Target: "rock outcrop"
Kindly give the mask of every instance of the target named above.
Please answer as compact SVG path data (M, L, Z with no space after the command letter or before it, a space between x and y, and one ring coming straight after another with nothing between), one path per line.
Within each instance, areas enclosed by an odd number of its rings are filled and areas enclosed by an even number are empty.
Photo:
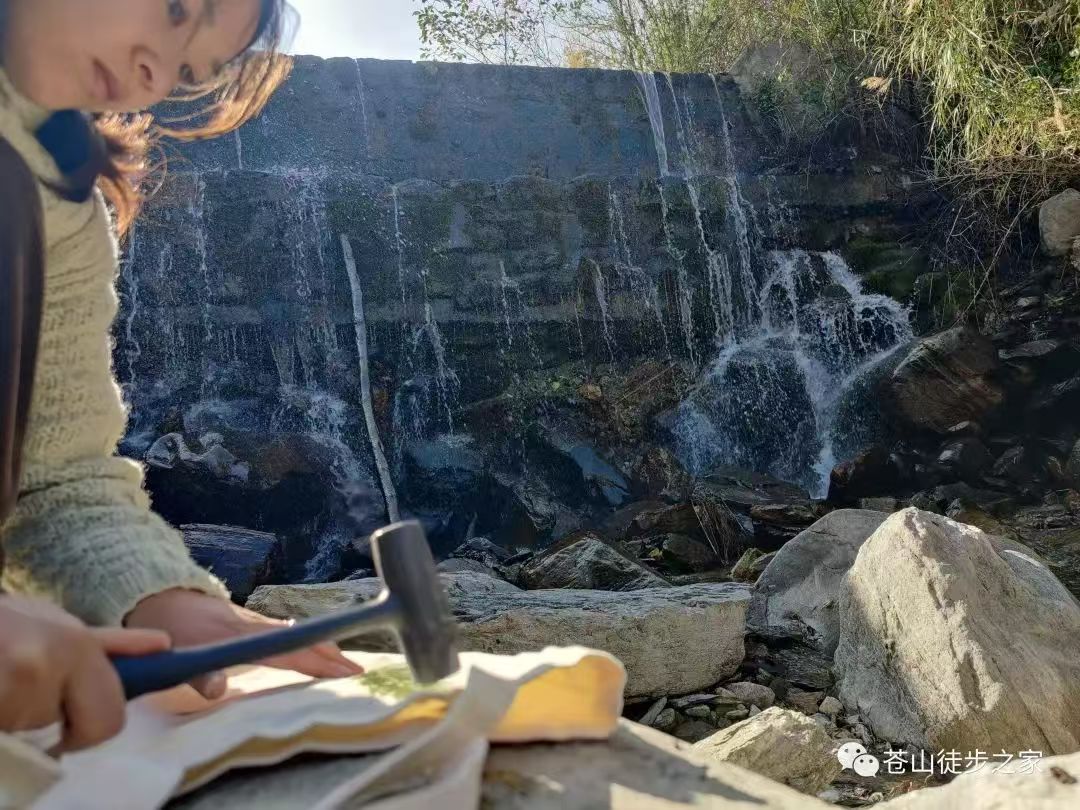
M563 588L585 590L628 591L669 586L666 581L594 535L586 534L574 542L570 542L552 553L542 554L524 565L521 572L521 582L530 589L548 589Z
M711 760L718 760L741 766L807 794L816 795L840 774L841 766L835 754L833 741L818 723L800 713L773 707L696 743L693 750L703 753Z
M830 656L835 650L840 634L839 598L841 581L854 562L863 544L888 517L885 513L861 510L839 510L824 517L778 551L755 585L748 620L751 629L762 635L791 637L816 647Z
M1048 754L1072 752L1080 747L1080 604L1029 549L937 515L910 509L891 516L863 545L841 588L839 611L840 636L834 663L844 704L864 714L878 738L934 750L1040 750Z
M484 776L482 807L496 810L710 810L827 810L831 806L735 765L708 759L688 745L657 731L623 721L608 743L592 742L494 747L489 755ZM311 807L364 766L364 760L338 757L319 762L303 761L268 770L243 772L176 803L176 810L245 810L252 807Z
M996 810L1062 810L1080 806L1080 753L1046 758L1034 764L1016 763L1005 765L1000 760L957 778L948 785L920 790L896 798L878 806L888 810L958 810L962 808L992 808Z
M1080 235L1080 191L1070 188L1044 202L1039 209L1039 226L1042 250L1048 255L1058 257L1068 256L1072 251L1074 242Z
M610 652L622 661L628 672L627 697L687 694L704 690L733 674L744 658L745 615L750 595L745 585L715 584L662 588L620 593L573 590L521 591L505 582L463 571L443 576L459 626L463 649L509 654L551 646L582 645ZM256 590L247 606L268 616L301 618L324 613L376 595L382 587L377 578L318 585L267 586ZM363 638L364 649L384 650L393 648L390 638Z
M969 327L957 327L921 341L895 370L884 387L884 393L897 420L907 429L945 434L954 426L965 421L981 422L995 413L1004 400L1004 390L994 376L999 364L997 353L990 340Z
M243 603L257 586L273 582L282 572L283 551L280 541L272 534L234 527L202 525L195 524L181 527L186 546L197 563L208 569L223 581L230 591L234 599Z

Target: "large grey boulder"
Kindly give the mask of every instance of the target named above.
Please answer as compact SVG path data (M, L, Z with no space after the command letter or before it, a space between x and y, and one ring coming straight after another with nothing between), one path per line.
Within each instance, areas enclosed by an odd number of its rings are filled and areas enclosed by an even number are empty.
M748 719L733 725L695 744L694 749L712 760L728 762L737 765L811 795L816 795L840 775L841 765L834 752L835 744L820 724L801 713L773 706Z
M544 553L523 566L521 580L528 588L535 589L567 588L576 589L593 589L613 591L628 591L669 586L665 580L595 536L586 535L579 540L550 553Z
M1004 399L1004 389L995 377L999 364L998 354L992 342L972 328L961 326L921 340L894 371L883 387L885 400L896 419L903 427L945 435L954 426L965 421L982 422L1000 407Z
M609 741L493 747L485 767L481 807L497 810L696 810L828 810L831 806L735 765L706 758L689 745L652 729L622 721ZM270 768L239 772L169 806L175 810L286 810L313 806L339 786L378 761L378 756L302 759Z
M1041 205L1039 213L1039 225L1042 249L1048 256L1068 256L1072 250L1074 240L1080 236L1080 192L1070 188L1047 200Z
M1016 760L1006 766L1000 758L978 769L960 776L945 786L918 790L895 798L877 806L889 810L957 810L971 808L999 810L1065 810L1080 806L1080 753L1046 758L1039 761L1035 767Z
M839 510L829 514L800 534L778 551L758 580L754 589L748 620L751 629L762 635L791 637L813 646L830 655L834 652L839 638L838 601L841 581L854 562L861 546L888 517L886 513L864 510Z
M621 660L628 670L627 697L641 697L700 692L733 675L744 658L745 617L750 594L747 586L727 583L661 588L621 593L581 590L521 591L508 584L477 573L463 572L443 576L460 629L462 649L509 654L555 646L580 645L608 651ZM316 616L374 596L382 586L377 578L320 585L267 586L256 590L247 607L276 618ZM365 637L359 647L376 650L394 649L392 639L385 637Z
M862 547L841 588L840 637L834 661L842 699L849 710L862 712L878 738L934 750L1038 751L1067 754L1080 746L1080 604L1029 549L935 514L909 509L891 516Z

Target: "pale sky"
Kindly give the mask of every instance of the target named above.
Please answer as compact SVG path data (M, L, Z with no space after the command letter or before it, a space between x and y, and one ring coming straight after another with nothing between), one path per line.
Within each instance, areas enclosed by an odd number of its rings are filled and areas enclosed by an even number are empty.
M300 29L294 40L291 50L297 54L312 54L325 57L344 56L359 58L404 59L420 59L420 45L418 28L413 13L418 6L413 0L289 0L301 17Z

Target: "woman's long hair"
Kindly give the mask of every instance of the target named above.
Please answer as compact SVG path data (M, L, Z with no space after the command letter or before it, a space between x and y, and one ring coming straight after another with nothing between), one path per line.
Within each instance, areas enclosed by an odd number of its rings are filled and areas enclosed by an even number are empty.
M127 233L137 216L147 193L159 185L165 166L160 145L163 138L186 142L216 137L233 131L260 113L274 92L289 74L293 62L279 50L284 39L289 8L287 0L261 0L260 15L253 38L247 49L210 82L199 86L183 88L172 100L197 105L192 112L176 120L156 121L151 113L95 115L92 120L93 129L87 127L81 135L92 141L85 153L90 155L89 165L80 167L79 174L97 177L97 184L113 208L118 232L121 236ZM0 0L0 29L5 15L6 0Z

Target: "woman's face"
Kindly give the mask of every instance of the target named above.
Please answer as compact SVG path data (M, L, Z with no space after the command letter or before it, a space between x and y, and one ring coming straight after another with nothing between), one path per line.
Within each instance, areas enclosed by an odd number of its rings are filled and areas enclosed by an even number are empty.
M49 110L76 108L90 112L127 112L143 110L166 98L178 85L205 82L249 45L258 23L261 0L7 0L8 13L0 57L13 83L24 95Z

